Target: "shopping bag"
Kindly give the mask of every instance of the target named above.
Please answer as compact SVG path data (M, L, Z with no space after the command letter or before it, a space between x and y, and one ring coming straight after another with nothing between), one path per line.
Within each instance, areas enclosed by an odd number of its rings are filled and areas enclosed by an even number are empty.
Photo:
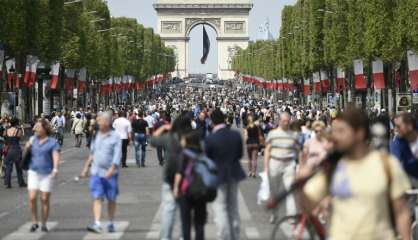
M257 196L257 203L258 205L262 205L269 200L270 196L270 192L269 181L267 172L260 172L259 175L261 179L261 182L259 190Z

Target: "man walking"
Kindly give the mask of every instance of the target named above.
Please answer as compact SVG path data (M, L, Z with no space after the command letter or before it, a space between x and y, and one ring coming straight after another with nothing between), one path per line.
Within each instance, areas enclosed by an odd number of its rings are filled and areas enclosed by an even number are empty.
M113 127L118 134L119 134L121 141L121 147L122 155L121 160L122 168L126 168L128 167L126 163L127 153L127 148L131 139L132 128L131 123L125 116L126 116L124 112L118 112L116 113L117 117L113 123Z
M98 118L99 131L91 146L91 152L82 172L81 176L86 177L91 165L90 192L94 200L93 204L94 224L87 227L87 230L96 233L101 233L102 229L100 221L101 215L102 201L105 197L108 201L108 210L109 222L107 228L108 232L114 232L115 230L113 222L116 209L116 200L118 193L118 171L121 159L121 143L119 134L111 129L111 124L112 116L108 113L101 113Z
M135 150L135 156L137 167L145 167L146 148L147 144L147 136L149 135L148 124L144 119L144 115L142 111L139 111L136 117L133 121L132 124L132 128L134 136L133 135Z
M218 230L218 239L227 240L238 240L240 237L240 222L238 206L238 188L239 182L245 178L245 173L240 163L240 160L243 155L243 142L241 136L238 132L226 128L225 120L225 116L219 109L215 109L211 114L211 118L214 125L212 132L208 137L205 144L207 156L215 161L218 167L219 181L220 179L217 197L213 206L214 210L215 220Z
M279 127L270 131L267 137L264 159L264 165L265 171L268 175L270 180L270 191L272 195L276 195L284 189L289 189L295 177L296 161L297 155L300 148L298 141L298 135L294 132L290 130L290 121L291 117L288 112L281 112L279 119ZM296 205L293 196L291 196L286 199L286 216L290 216L296 214ZM276 213L274 213L269 221L274 224L276 217Z

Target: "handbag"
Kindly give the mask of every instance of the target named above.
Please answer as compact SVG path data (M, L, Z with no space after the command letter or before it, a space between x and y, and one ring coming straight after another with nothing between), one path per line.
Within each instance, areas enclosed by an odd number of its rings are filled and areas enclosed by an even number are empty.
M32 154L32 150L33 138L35 137L31 137L29 140L28 144L25 147L23 151L22 158L22 160L20 166L23 170L28 170L29 168L30 163Z

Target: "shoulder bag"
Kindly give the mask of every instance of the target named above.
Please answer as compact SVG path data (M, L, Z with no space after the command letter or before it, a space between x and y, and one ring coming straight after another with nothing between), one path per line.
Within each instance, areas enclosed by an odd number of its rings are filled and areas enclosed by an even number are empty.
M23 170L28 170L29 168L30 163L32 154L32 146L34 138L33 135L29 140L27 145L25 147L23 151L22 158L22 160L20 166Z

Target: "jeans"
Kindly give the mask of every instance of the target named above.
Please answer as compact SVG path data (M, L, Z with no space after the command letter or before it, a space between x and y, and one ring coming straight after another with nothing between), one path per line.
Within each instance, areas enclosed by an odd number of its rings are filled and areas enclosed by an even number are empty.
M6 168L5 172L4 181L5 185L10 186L11 186L11 181L13 169L13 165L15 165L16 171L17 172L18 184L22 187L25 183L23 176L23 172L20 166L20 163L22 159L22 154L21 150L10 148L7 155L4 160L5 162L4 161Z
M193 216L193 220L195 231L195 240L204 240L204 227L206 222L207 216L206 205L206 201L199 200L195 200L185 197L181 197L178 201L180 207L181 213L183 240L191 240L191 236L192 214Z
M143 166L145 166L146 147L146 139L147 139L145 134L137 133L135 133L134 136L135 137L134 141L135 151L135 155L136 163L138 167Z
M129 140L127 139L122 139L122 154L121 161L122 167L126 167L127 165L126 166L127 153L127 149L129 142Z
M293 182L295 177L295 173L296 165L295 161L282 161L270 159L269 164L269 175L270 191L273 196L277 196L277 195L285 190L288 190ZM286 204L283 206L283 204L279 206L275 214L276 216L278 212L282 214L281 207L285 207L285 211L286 215L284 216L292 216L297 213L296 204L293 193L286 198Z
M218 239L223 240L240 240L240 219L238 205L238 183L234 183L228 183L220 185L218 189L217 196L213 204L214 216L214 220L217 227L217 235Z
M241 121L239 117L236 117L235 119L236 127L239 128L240 128Z
M83 134L76 134L75 137L75 147L81 147Z
M163 240L172 240L172 234L175 222L177 205L174 196L168 183L163 183L162 190L162 223L160 235L160 239Z
M162 147L157 147L157 157L160 165L163 165L164 161L164 148Z

